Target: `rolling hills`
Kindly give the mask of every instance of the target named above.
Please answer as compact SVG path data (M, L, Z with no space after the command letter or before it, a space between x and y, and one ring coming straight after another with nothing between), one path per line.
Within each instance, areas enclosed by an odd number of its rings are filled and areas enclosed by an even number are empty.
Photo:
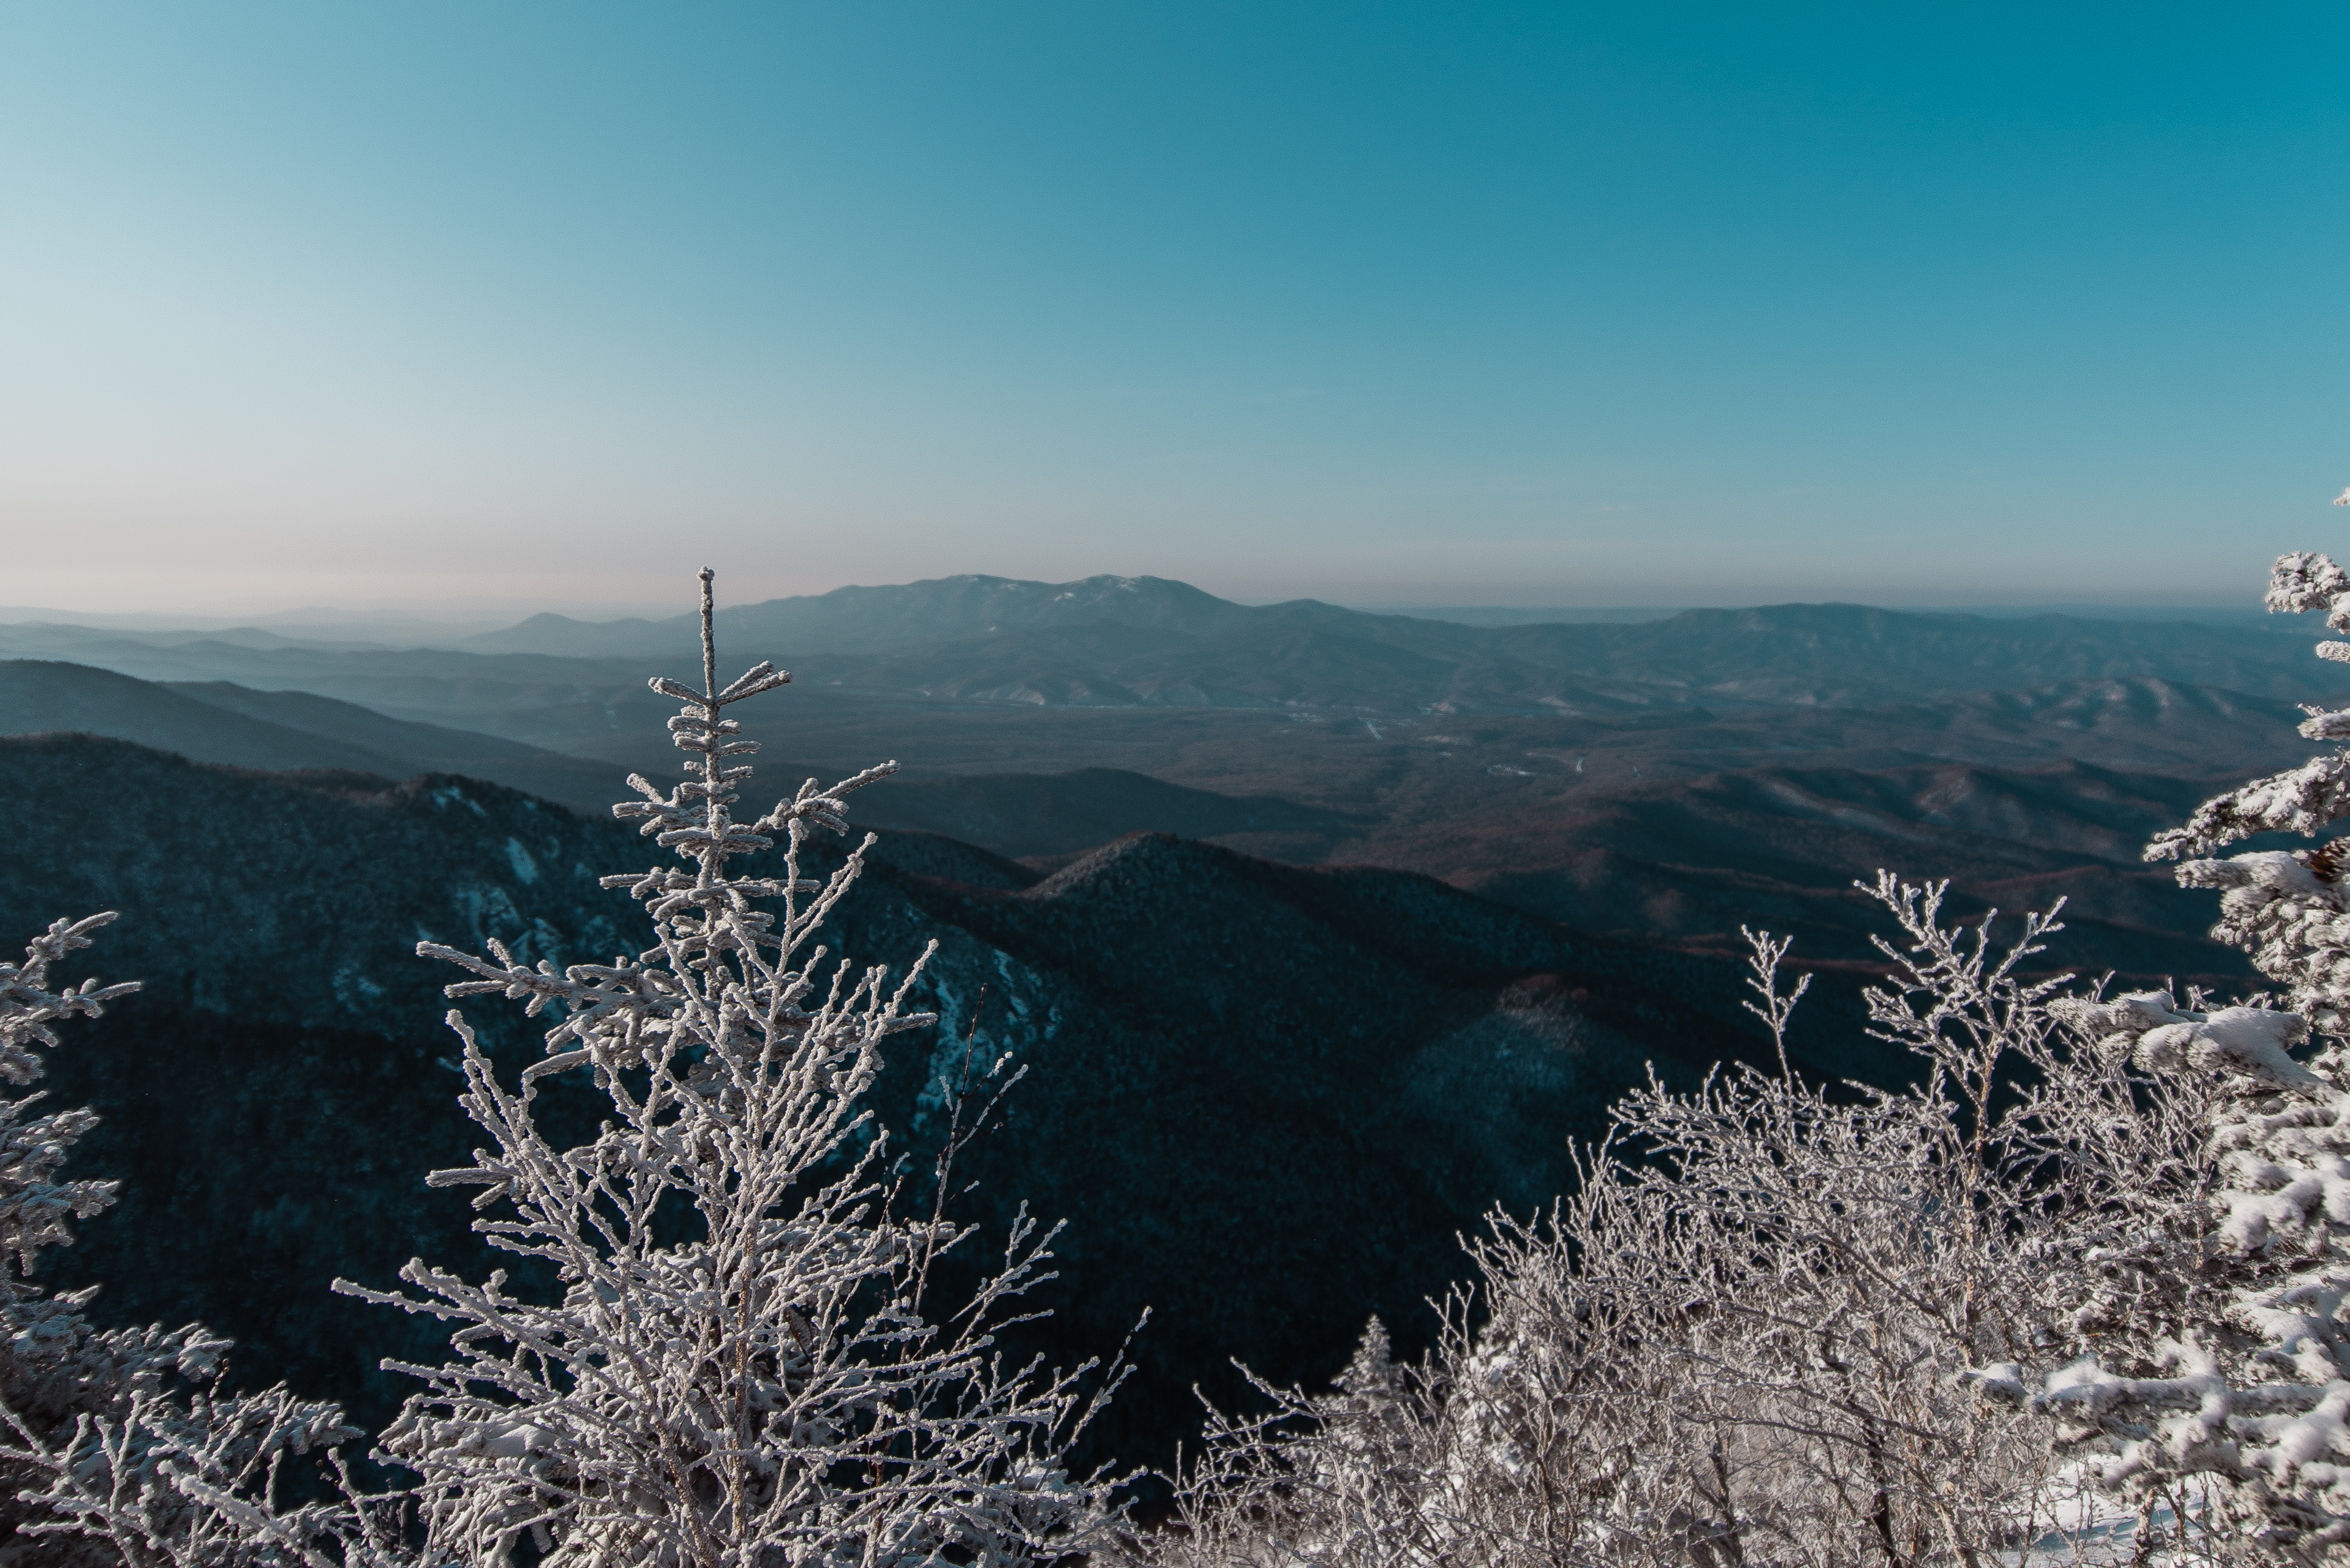
M2153 680L2286 700L2344 688L2350 675L2320 664L2288 627L1908 613L1835 604L1690 611L1659 621L1476 627L1303 601L1252 607L1161 579L1099 577L1062 585L966 576L729 607L719 613L721 645L746 661L764 656L795 670L805 684L892 703L1263 709L1409 716L1421 711L1607 714L1672 707L1869 707L2083 680ZM58 626L0 626L0 654L74 660L156 680L226 680L263 690L303 689L423 722L486 729L564 750L635 727L615 711L654 668L692 660L691 621L585 623L543 617L452 649L347 648L217 633L138 636ZM567 709L568 730L514 728L525 711Z
M1142 1371L1103 1437L1129 1460L1160 1459L1197 1422L1191 1382L1238 1354L1275 1377L1324 1377L1373 1310L1410 1338L1427 1330L1419 1303L1456 1272L1454 1238L1493 1200L1531 1208L1570 1179L1566 1139L1600 1131L1607 1103L1651 1062L1678 1080L1764 1043L1738 1009L1734 964L1593 938L1406 872L1284 867L1161 835L1124 837L1048 877L945 839L894 835L829 935L858 959L905 965L934 937L943 944L916 998L943 1015L937 1031L902 1038L875 1104L922 1170L946 1120L932 1086L969 1038L1035 1069L972 1164L976 1217L1000 1237L1020 1202L1072 1223L1041 1345L1072 1359L1114 1347L1146 1304L1154 1324L1136 1346ZM432 1329L326 1293L337 1273L380 1285L411 1254L479 1264L463 1197L426 1192L423 1171L461 1158L471 1136L456 1109L440 968L412 956L420 938L474 948L497 936L527 960L590 961L635 943L634 907L594 878L661 855L633 834L474 780L258 773L201 764L120 741L54 734L0 741L0 806L20 828L0 867L12 943L57 913L119 908L126 917L77 971L149 984L57 1052L47 1088L105 1116L77 1164L126 1179L125 1201L55 1264L60 1282L107 1281L100 1316L124 1323L200 1315L240 1339L239 1374L360 1395L361 1415L380 1421L395 1389L373 1362L421 1350ZM1811 1071L1884 1075L1845 1003L1824 997L1796 1043ZM523 1059L536 1033L511 1007L467 1004L504 1061ZM592 1115L553 1088L549 1116Z
M1850 886L1885 866L1912 876L1954 877L1962 908L2071 901L2082 961L2138 976L2241 977L2241 963L2202 938L2204 903L2137 862L2137 846L2224 781L2308 755L2285 703L2140 677L1882 709L1791 708L1718 717L1695 710L1611 718L1449 714L1378 722L1169 712L970 710L896 733L834 693L795 692L787 743L837 753L812 763L787 756L782 774L846 772L866 761L850 748L879 739L927 747L935 765L869 791L864 807L875 825L962 841L1044 875L1125 834L1166 832L1296 865L1368 865L1411 870L1587 931L1721 951L1743 923L1767 922L1800 935L1807 956L1866 960L1868 914ZM394 779L442 772L505 783L602 819L626 762L668 760L640 742L608 763L386 716L336 700L219 683L152 683L69 664L0 664L0 730L79 729L240 767L333 769ZM1050 762L1059 753L1122 763L1022 772L975 772L1008 743Z
M1421 1298L1454 1273L1452 1236L1492 1200L1530 1207L1569 1179L1565 1152L1648 1060L1679 1076L1757 1045L1728 955L1742 923L1792 932L1821 977L1796 1042L1804 1070L1830 1077L1898 1074L1856 1026L1876 919L1850 883L1880 867L1952 878L1960 909L2072 902L2052 964L2241 983L2241 959L2201 937L2210 902L2137 864L2137 846L2219 784L2308 756L2293 702L2345 678L2294 638L2251 628L1910 615L1831 605L1689 614L1647 623L1469 627L1312 605L1244 607L1149 578L1045 586L972 577L735 607L721 618L724 662L777 653L798 677L758 731L768 788L898 755L908 772L858 797L860 818L884 830L870 878L834 922L847 951L901 962L933 933L945 944L924 992L946 1023L892 1066L877 1103L917 1157L939 1137L938 1044L965 1029L1038 1069L978 1159L977 1216L1000 1230L1019 1199L1073 1221L1055 1324L1035 1343L1073 1355L1113 1346L1149 1303L1141 1379L1104 1437L1136 1459L1193 1428L1189 1380L1236 1353L1275 1377L1321 1378L1373 1309L1409 1333ZM451 1110L437 976L410 955L420 934L567 961L625 946L629 906L591 881L649 853L605 814L623 772L671 768L650 672L691 668L674 624L538 621L450 648L360 649L276 637L0 627L0 772L17 836L0 859L0 905L26 930L53 911L124 908L97 967L151 981L59 1067L56 1087L107 1112L88 1162L130 1179L126 1213L91 1226L72 1277L106 1279L125 1318L202 1314L245 1340L244 1371L390 1397L369 1366L407 1331L311 1288L334 1272L379 1282L407 1255L466 1256L463 1214L407 1183L467 1137ZM527 1050L525 1030L493 1027L500 1052Z

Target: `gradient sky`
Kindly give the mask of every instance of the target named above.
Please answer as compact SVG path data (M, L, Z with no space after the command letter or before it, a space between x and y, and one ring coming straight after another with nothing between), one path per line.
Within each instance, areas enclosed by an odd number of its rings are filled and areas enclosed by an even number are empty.
M152 4L0 5L0 604L241 613L304 604L680 609L705 558L738 599L972 571L1059 579L1102 572L1176 576L1228 596L1379 603L1698 604L1837 597L1898 603L2252 600L2277 550L2344 545L2345 328L2350 328L2350 15L2340 6L1197 4Z

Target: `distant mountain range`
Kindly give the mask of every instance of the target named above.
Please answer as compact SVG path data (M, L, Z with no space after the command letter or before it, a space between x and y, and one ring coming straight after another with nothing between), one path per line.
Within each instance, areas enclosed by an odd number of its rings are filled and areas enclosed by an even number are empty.
M871 653L995 634L1103 625L1202 636L1269 622L1272 616L1346 617L1361 614L1311 601L1259 608L1224 600L1180 582L1152 577L1097 576L1061 585L971 575L889 587L847 587L819 596L804 596L723 608L718 615L719 633L729 644L806 651ZM698 648L698 615L690 612L660 621L583 622L551 614L536 616L513 628L464 639L457 646L486 653L533 653L590 658L671 656Z
M2350 672L2315 661L2305 640L2262 628L2194 623L1917 614L1834 604L1689 611L1657 622L1476 627L1305 602L1244 607L1164 579L1097 577L1064 585L966 576L729 607L719 614L721 643L741 659L774 658L811 686L893 701L1089 707L1170 706L1408 715L1419 712L1606 713L1699 704L1722 710L1783 705L1865 707L2085 680L2150 679L2283 699L2350 687ZM262 689L299 689L359 702L402 718L478 728L494 716L568 707L602 711L604 732L634 731L619 711L650 670L695 662L692 619L589 623L545 615L452 650L334 649L259 633L239 639L36 626L0 626L0 652L91 664L153 680L226 680ZM576 713L567 732L577 742L591 732ZM574 750L549 733L516 736Z
M765 602L721 611L719 631L728 646L803 664L810 681L889 695L1044 705L1352 708L1375 712L1468 709L1599 711L1659 703L1866 705L2067 680L2147 677L2281 697L2350 679L2321 675L2308 651L2265 628L2038 616L2011 618L1896 612L1846 605L1787 605L1748 610L1696 610L1643 622L1470 626L1410 616L1369 614L1309 600L1243 607L1168 579L1097 577L1062 585L966 576ZM694 649L694 618L592 624L544 616L463 643L476 651L609 659L681 656Z

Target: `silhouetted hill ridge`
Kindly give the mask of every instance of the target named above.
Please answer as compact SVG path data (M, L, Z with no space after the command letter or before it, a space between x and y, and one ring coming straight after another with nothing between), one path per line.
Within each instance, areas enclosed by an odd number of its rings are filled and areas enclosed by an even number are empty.
M109 734L225 765L279 770L329 768L383 774L405 773L394 758L371 748L214 706L150 682L82 665L51 661L0 660L0 735L54 732Z
M1385 660L1412 657L1462 672L1435 701L1485 702L1560 697L1558 675L1653 688L1652 701L1683 687L1736 701L1847 703L2064 680L2147 675L2271 693L2277 669L2291 666L2304 685L2325 679L2303 649L2269 630L2185 621L2095 620L2074 616L1986 617L1826 603L1686 611L1659 621L1482 627L1354 610L1310 600L1243 607L1168 579L1099 576L1060 585L975 576L857 588L722 609L718 626L729 644L823 665L822 679L1002 701L1152 701L1162 687L1185 686L1233 701L1360 701ZM466 641L474 650L607 658L683 654L693 647L693 618L598 624L543 617ZM1329 672L1310 670L1316 653L1364 663L1341 698ZM1411 670L1412 699L1426 701L1440 672ZM1216 665L1245 666L1238 680Z
M626 769L472 732L389 718L359 705L296 691L258 691L224 681L154 683L89 666L56 661L0 660L0 735L65 732L106 736L170 751L199 762L265 770L338 769L398 778L423 773L449 773L504 784L592 815L603 814L622 785Z

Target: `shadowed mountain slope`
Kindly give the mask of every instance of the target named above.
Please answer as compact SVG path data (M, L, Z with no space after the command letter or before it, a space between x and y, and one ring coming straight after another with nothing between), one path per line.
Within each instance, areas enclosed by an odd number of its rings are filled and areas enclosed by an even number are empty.
M1950 877L1959 909L2043 908L2064 896L2070 929L2058 962L2151 981L2169 974L2237 985L2252 978L2241 954L2202 935L2218 913L2209 895L2176 887L2168 868L2144 866L2138 851L2155 831L2180 821L2218 783L2078 765L2012 772L1948 763L1875 772L1834 769L1753 768L1533 804L1408 835L1387 830L1362 847L1386 864L1409 867L1575 927L1734 951L1741 924L1761 924L1799 937L1799 950L1815 958L1867 959L1867 933L1882 929L1872 903L1851 886L1884 867L1913 879Z
M875 1105L922 1170L948 1117L934 1084L961 1061L967 1030L983 1062L1009 1050L1035 1070L964 1170L982 1180L973 1212L1000 1238L1018 1201L1072 1222L1043 1345L1068 1357L1113 1348L1144 1304L1157 1312L1105 1440L1131 1460L1157 1459L1196 1423L1192 1379L1230 1398L1232 1354L1279 1377L1326 1377L1370 1311L1424 1333L1421 1301L1457 1272L1453 1237L1494 1199L1528 1208L1567 1181L1566 1136L1596 1132L1607 1104L1651 1059L1676 1078L1763 1043L1740 1012L1731 964L1570 934L1553 924L1408 873L1291 868L1160 836L1124 839L1042 881L995 857L927 835L893 836L829 939L859 960L907 963L932 936L943 944L920 994L943 1025L899 1041ZM56 1265L61 1279L108 1281L100 1313L122 1322L202 1315L241 1340L240 1371L323 1393L359 1389L361 1413L381 1419L397 1383L369 1370L381 1355L416 1355L430 1329L325 1292L337 1273L381 1285L410 1255L473 1261L463 1198L423 1189L424 1169L461 1159L473 1137L456 1110L440 968L411 956L420 937L474 949L496 935L525 960L596 961L636 944L639 911L593 878L660 856L635 835L473 780L239 773L88 735L0 740L0 805L19 827L0 861L0 898L16 941L53 914L122 909L88 968L150 985L60 1052L48 1087L106 1116L79 1166L126 1179L126 1202ZM1835 996L1813 1009L1798 1048L1816 1071L1884 1074ZM532 1048L515 1008L467 1004L509 1064ZM550 1116L592 1115L556 1087Z

